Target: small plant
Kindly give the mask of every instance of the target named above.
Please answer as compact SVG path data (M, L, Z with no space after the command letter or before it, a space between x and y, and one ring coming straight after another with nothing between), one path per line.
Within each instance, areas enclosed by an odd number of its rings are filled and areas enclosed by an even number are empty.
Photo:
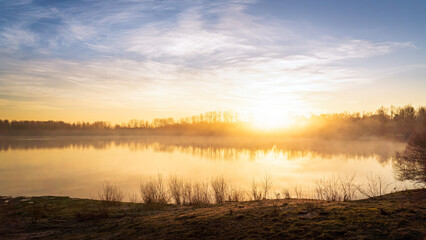
M182 204L183 199L184 185L183 180L182 180L175 176L171 176L169 180L169 190L171 198L173 199L175 203L179 205Z
M285 188L282 188L282 194L285 200L286 199L291 199L291 197L289 189Z
M358 191L363 195L368 198L372 198L384 195L386 193L390 183L384 180L382 176L379 175L373 176L372 172L366 177L367 181L366 186L362 187L361 186L357 186Z
M110 181L105 181L102 188L101 192L98 195L100 200L106 203L106 205L109 205L120 202L122 201L124 197L124 193L115 185L109 182Z
M296 198L302 198L303 194L303 190L302 189L299 185L295 185L293 188Z
M142 200L145 203L153 203L166 204L168 200L167 195L166 188L165 188L162 176L160 174L155 178L151 178L145 182L141 182L140 185L140 192Z
M317 199L331 201L341 201L342 199L340 188L340 181L338 178L333 177L326 179L326 178L315 181L315 190L317 198Z
M263 179L262 185L263 191L263 197L264 199L268 198L269 192L271 190L272 186L272 180L271 176L267 173L266 173Z
M193 194L191 199L190 204L197 205L201 205L210 204L209 189L209 184L204 182L195 182L197 183L193 184Z
M192 182L188 180L189 181L184 182L183 187L183 204L191 204L191 203L193 196L192 186Z
M352 176L345 175L345 178L341 179L340 180L341 190L343 195L342 197L343 201L350 201L354 199L355 199L355 194L357 190L356 187L355 183L354 185L355 174L351 175Z
M211 180L211 184L213 192L213 196L215 200L216 203L223 203L225 200L225 198L227 190L227 184L224 179L222 175L221 177L216 177Z
M251 196L253 200L257 201L262 199L262 194L258 188L258 184L255 179L252 180L251 189Z
M243 201L245 200L246 193L245 191L238 188L236 188L232 187L230 191L229 190L228 201L238 202Z

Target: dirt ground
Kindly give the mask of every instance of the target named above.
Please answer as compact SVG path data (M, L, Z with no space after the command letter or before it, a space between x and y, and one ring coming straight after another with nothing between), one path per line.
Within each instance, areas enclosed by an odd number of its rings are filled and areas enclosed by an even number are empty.
M333 202L298 199L252 201L242 202L228 202L223 204L202 206L154 205L150 204L124 203L108 205L96 200L76 199L65 197L0 197L0 239L426 239L426 189L420 189L394 193L377 198L347 202Z

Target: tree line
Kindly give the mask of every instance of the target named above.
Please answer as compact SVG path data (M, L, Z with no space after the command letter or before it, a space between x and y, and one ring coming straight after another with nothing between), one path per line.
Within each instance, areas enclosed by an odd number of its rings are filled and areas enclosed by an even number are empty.
M406 139L414 133L421 133L426 131L426 107L422 106L417 108L408 105L403 107L393 107L388 108L382 107L373 112L337 113L323 114L297 118L295 127L285 129L273 130L274 134L282 134L292 136L311 136L347 138L353 138L365 136L394 136ZM121 131L134 132L142 132L170 134L208 135L215 134L252 134L256 131L250 126L250 122L242 120L238 114L231 112L213 111L180 119L168 118L156 118L151 121L133 119L127 122L115 125L105 121L68 123L63 121L34 121L0 120L0 132L13 134L13 132L62 130L66 131L79 130L87 132L95 131L117 132ZM140 130L138 131L127 131L129 130Z
M156 118L151 121L134 119L124 123L114 125L105 121L86 122L82 121L82 122L69 123L62 121L32 121L26 120L20 121L14 120L10 121L6 119L4 120L0 120L0 129L6 130L29 129L42 129L46 130L73 129L132 129L145 128L149 129L164 128L180 125L195 125L199 124L210 125L222 125L240 122L238 113L215 111L205 113L184 118L177 120L173 118Z

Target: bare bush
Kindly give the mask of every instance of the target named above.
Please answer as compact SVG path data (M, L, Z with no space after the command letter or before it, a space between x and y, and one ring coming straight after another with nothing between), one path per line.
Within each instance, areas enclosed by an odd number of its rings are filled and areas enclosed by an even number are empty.
M262 193L258 188L258 184L255 179L252 180L251 189L251 195L252 199L256 201L257 200L261 200L262 198Z
M184 183L182 179L180 179L176 176L171 176L169 180L169 193L171 197L174 201L175 203L180 205L183 201L184 193L183 195L184 189Z
M281 195L280 192L275 192L274 194L275 196L276 201L277 200L281 199Z
M246 193L245 191L238 188L231 187L229 192L228 199L228 201L232 201L237 202L244 201L245 199Z
M296 198L302 198L303 194L303 190L300 186L296 184L293 188L294 194Z
M100 200L105 202L109 204L111 203L115 203L120 202L122 201L124 197L124 193L115 185L114 185L108 181L105 181L102 188L101 192L98 195Z
M155 178L151 178L145 182L141 182L140 185L140 192L142 200L145 203L159 203L163 204L167 203L168 200L167 195L162 176L160 174Z
M340 183L338 178L332 177L327 179L326 178L315 181L315 191L317 199L331 201L338 201L342 200L340 188Z
M197 182L193 184L193 187L192 192L193 192L190 204L199 205L210 204L209 189L209 184L204 182Z
M271 190L272 186L272 180L271 176L267 173L266 173L263 179L262 185L263 191L263 197L264 199L268 198L269 192Z
M345 175L345 177L344 178L340 178L340 183L342 194L342 200L345 201L350 201L354 199L355 199L355 195L357 190L355 183L354 185L355 174L350 175L352 176Z
M284 198L285 199L291 199L291 197L289 189L285 188L282 188L282 191L281 191Z
M378 175L373 176L373 174L371 173L366 177L367 181L366 185L364 187L360 186L357 186L357 190L363 195L366 197L371 198L381 196L387 193L387 190L390 185L382 176Z
M193 191L192 182L188 180L189 181L184 182L183 187L183 204L190 204L192 200L193 196Z
M211 184L213 192L213 196L216 203L223 203L225 200L227 189L227 184L223 176L219 176L221 177L216 177L211 180Z

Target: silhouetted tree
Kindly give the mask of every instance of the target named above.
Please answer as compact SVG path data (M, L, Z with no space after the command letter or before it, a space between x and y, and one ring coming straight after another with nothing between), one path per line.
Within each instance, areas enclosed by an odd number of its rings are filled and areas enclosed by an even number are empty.
M409 142L405 150L401 153L397 153L395 157L393 162L396 176L398 180L408 180L416 182L426 184L426 132L423 133L415 135Z

